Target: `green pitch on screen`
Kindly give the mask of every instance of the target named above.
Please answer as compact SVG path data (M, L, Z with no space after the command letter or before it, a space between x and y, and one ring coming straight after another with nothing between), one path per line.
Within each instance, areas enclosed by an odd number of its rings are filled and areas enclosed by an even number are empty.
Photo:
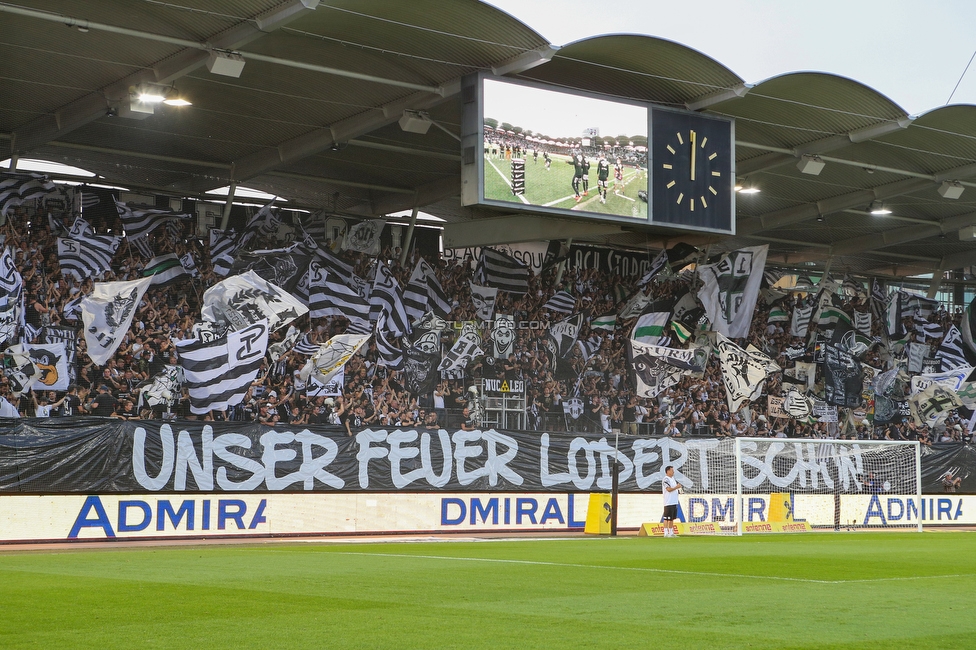
M591 158L588 194L577 203L572 185L574 169L569 156L553 154L550 168L547 172L541 153L536 163L531 154L525 157L525 188L524 200L513 194L509 182L511 178L511 161L487 155L484 161L485 199L512 202L524 205L532 205L636 218L647 220L648 204L637 196L638 190L647 190L646 170L637 170L631 166L625 166L623 172L623 183L619 185L613 178L612 159L610 177L606 203L601 202L597 184L596 165L598 158Z
M520 648L939 648L976 646L976 622L970 602L976 590L976 538L973 533L841 533L674 539L620 538L471 542L352 544L263 544L17 553L0 551L0 648Z

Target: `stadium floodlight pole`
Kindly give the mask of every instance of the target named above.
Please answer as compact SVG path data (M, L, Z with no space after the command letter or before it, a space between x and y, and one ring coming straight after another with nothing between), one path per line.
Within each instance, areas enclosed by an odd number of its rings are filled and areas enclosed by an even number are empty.
M402 244L401 252L399 260L399 264L402 266L405 262L408 252L408 250L411 244L418 215L419 207L414 206L411 213L411 218L408 227L404 242Z
M230 216L235 195L237 186L237 181L232 180L229 185L228 193L221 220L221 230L226 231L228 226Z

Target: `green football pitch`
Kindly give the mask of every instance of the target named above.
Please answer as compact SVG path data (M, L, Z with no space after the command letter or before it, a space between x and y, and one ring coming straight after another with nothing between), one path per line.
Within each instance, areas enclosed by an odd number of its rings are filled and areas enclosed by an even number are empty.
M589 175L589 194L576 203L572 183L574 168L568 156L553 155L550 170L546 170L542 156L535 163L530 155L525 162L525 193L521 198L512 194L510 182L511 176L511 161L490 156L485 157L485 198L495 200L572 210L577 210L643 219L647 218L647 203L637 197L638 190L646 189L646 173L627 166L623 171L623 183L619 186L613 178L613 169L611 165L607 203L601 203L597 188L596 159L592 159Z
M719 648L929 648L976 647L976 619L971 612L972 593L976 593L976 538L972 532L947 533L848 533L669 539L631 537L394 543L274 543L16 552L0 551L0 648Z

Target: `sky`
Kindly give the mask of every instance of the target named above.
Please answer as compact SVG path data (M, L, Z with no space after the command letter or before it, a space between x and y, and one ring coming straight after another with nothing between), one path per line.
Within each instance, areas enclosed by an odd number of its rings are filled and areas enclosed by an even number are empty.
M750 84L789 72L804 71L826 72L852 78L886 95L909 114L920 114L945 104L976 49L976 0L815 0L609 0L492 0L488 2L520 20L557 46L607 33L640 33L675 41L697 50L720 62ZM976 65L974 61L950 102L976 104Z
M516 84L485 80L485 117L498 119L500 123L506 122L553 138L566 137L580 137L585 128L598 128L601 136L634 135L647 135L648 116L646 108L547 90L528 87Z

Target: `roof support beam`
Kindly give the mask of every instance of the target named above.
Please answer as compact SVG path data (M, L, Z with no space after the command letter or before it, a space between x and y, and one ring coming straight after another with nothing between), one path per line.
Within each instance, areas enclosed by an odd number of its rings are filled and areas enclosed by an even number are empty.
M913 117L906 116L897 120L884 122L853 130L845 134L836 135L802 144L791 149L789 153L769 154L737 163L736 168L736 174L741 177L775 168L795 161L805 154L822 154L842 148L848 145L878 138L889 133L896 132L909 127L913 121Z
M167 42L184 48L151 68L138 71L62 107L53 113L39 117L15 132L16 153L24 153L104 116L109 107L128 96L130 86L146 83L167 84L204 65L212 49L235 50L315 9L319 0L286 0L279 5L255 18L256 25L249 21L237 24L205 43L201 43L86 21L52 13L8 5L0 5L0 11L87 29L99 29L115 33Z
M780 228L798 223L824 215L830 214L869 204L875 200L884 200L929 188L942 181L970 177L976 175L976 164L970 164L939 172L929 179L923 178L910 178L867 190L861 190L827 199L811 204L806 204L772 212L750 219L745 219L737 225L737 235L745 236L766 230Z
M375 196L371 203L370 210L373 215L381 215L413 208L420 208L454 196L459 196L461 192L460 176L449 176L418 187L408 195L398 194L387 194Z
M685 103L685 107L689 110L694 111L701 111L716 105L744 97L755 85L743 83L734 87L726 89L721 89L701 96Z
M319 129L284 142L274 149L258 152L235 162L237 180L244 180L328 149L335 143L348 141L399 120L405 110L428 110L460 92L460 77L438 87L436 93L418 92L391 102L377 108L339 121L325 128ZM517 74L549 60L557 49L550 46L528 52L502 62L494 69L496 73ZM190 181L189 186L196 189L200 181Z

